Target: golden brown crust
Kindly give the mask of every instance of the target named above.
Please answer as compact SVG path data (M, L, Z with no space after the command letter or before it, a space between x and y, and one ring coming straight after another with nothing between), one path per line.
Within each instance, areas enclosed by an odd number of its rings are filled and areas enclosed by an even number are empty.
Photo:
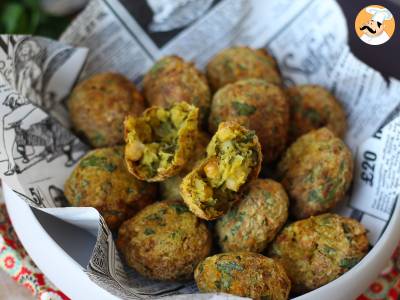
M140 115L145 110L145 103L143 97L133 84L126 78L120 74L112 73L101 73L91 77L77 85L74 89L67 103L72 123L75 130L86 138L93 147L103 147L123 144L123 123L126 116L130 114L136 116Z
M199 217L208 220L216 219L224 214L229 208L230 204L236 201L240 192L248 182L257 177L260 171L262 158L261 149L258 139L254 132L249 130L235 122L222 122L207 148L207 158L202 161L194 170L184 177L180 187L182 197L192 212Z
M262 79L270 83L281 85L282 81L277 63L273 57L267 53L266 49L252 49L248 47L233 47L222 50L207 64L207 77L210 85L213 91L216 91L222 87L229 83L233 83L239 80L251 78L255 78Z
M248 251L261 253L275 237L287 220L289 203L288 198L281 184L269 179L256 179L248 184L241 197L241 200L235 205L221 218L217 221L216 228L216 232L223 252L240 251Z
M263 158L265 163L270 163L277 159L285 149L287 142L289 126L289 104L285 93L279 86L272 84L260 79L244 79L231 84L227 84L214 95L212 102L209 120L209 132L215 132L220 122L225 121L235 121L248 128L255 131L262 146Z
M291 87L287 91L289 96L290 110L291 114L289 135L291 143L299 137L313 130L325 127L331 130L336 135L341 138L345 135L347 127L346 115L339 101L327 90L321 86L315 85L303 85Z
M208 292L213 293L218 292L222 292L255 299L287 300L290 292L291 283L283 267L278 263L271 259L259 254L248 252L229 252L231 253L218 254L207 258L201 263L197 267L195 271L195 279L200 292Z
M115 229L124 221L132 216L147 205L153 202L157 195L157 188L155 185L140 181L133 177L126 169L123 158L123 148L119 146L117 147L98 149L91 151L82 158L69 177L66 182L64 191L68 201L72 206L87 207L93 207L97 209L104 218L110 229Z
M183 169L190 159L195 145L196 138L198 134L198 109L184 101L173 105L169 110L154 106L145 110L141 117L136 117L130 116L125 119L125 159L129 172L139 179L151 182L161 181L176 175Z
M293 291L296 293L302 293L314 290L330 282L349 270L361 260L369 250L366 228L355 220L334 214L324 214L293 223L284 228L270 247L268 255L283 265L293 284Z
M351 151L346 145L327 128L321 128L304 135L291 145L284 155L278 166L278 175L289 196L291 203L291 213L295 218L300 219L326 212L335 207L337 203L343 199L351 183L353 176L353 160Z
M163 280L172 280L181 281L191 279L195 268L199 262L209 255L211 248L211 234L205 224L189 211L185 205L179 201L162 201L146 207L133 218L125 222L120 228L117 242L117 246L124 256L126 263L144 276L154 279Z
M181 58L177 56L166 56L157 62L149 71L145 76L143 82L145 96L150 105L160 106L166 108L170 107L173 103L184 101L199 108L199 112L200 123L205 123L209 109L211 100L211 96L207 81L204 75L195 67L193 63L186 62Z

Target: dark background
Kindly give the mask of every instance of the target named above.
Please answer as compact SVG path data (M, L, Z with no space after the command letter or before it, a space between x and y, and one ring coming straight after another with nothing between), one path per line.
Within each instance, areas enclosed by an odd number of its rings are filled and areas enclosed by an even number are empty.
M152 32L147 29L152 20L153 14L151 9L145 0L119 0L127 10L136 20L142 28L149 36L158 47L160 48L166 44L169 40L178 34L186 28L182 28L165 32ZM212 5L210 9L217 4L221 0L214 0Z
M359 0L336 0L342 8L347 19L348 28L350 41L349 42L353 53L361 60L380 72L386 77L392 76L400 79L400 6L386 0L375 1ZM355 32L354 25L356 17L361 9L367 6L376 4L384 6L391 11L396 22L396 26L395 33L389 41L383 45L375 46L368 45L361 41Z
M150 36L154 43L159 47L161 47L172 38L181 32L184 28L173 30L166 32L156 32L156 33L148 31L148 27L152 20L153 14L151 9L145 0L119 0L127 10L135 19L146 33Z
M373 1L363 0L336 0L342 8L347 19L349 35L350 39L349 43L353 53L360 59L379 71L387 77L390 76L400 79L400 0L397 5L388 0ZM39 4L41 0L0 0L0 33L32 34L52 37L56 39L75 15L59 17L50 15L42 11ZM371 46L364 43L358 38L354 29L355 18L361 9L374 4L383 5L393 13L397 27L391 40L384 44L379 46ZM145 0L121 0L121 2L136 18L146 32L148 25L151 21L152 13ZM172 37L180 32L179 29L164 33L149 33L155 44L160 47ZM215 0L214 5L220 1Z
M353 53L361 60L380 72L386 77L392 76L400 79L400 5L397 5L390 1L386 0L381 0L377 2L365 0L336 0L343 10L347 20L348 30L350 39L349 43ZM382 5L389 9L394 16L397 26L394 34L388 42L382 45L376 46L368 45L361 41L355 32L354 25L356 17L361 10L366 7L375 4ZM152 13L145 0L119 0L135 18L141 26L149 35L153 40L157 46L161 47L171 38L179 33L181 29L174 30L169 32L159 33L148 32L147 28L152 19ZM220 1L216 0L213 5Z

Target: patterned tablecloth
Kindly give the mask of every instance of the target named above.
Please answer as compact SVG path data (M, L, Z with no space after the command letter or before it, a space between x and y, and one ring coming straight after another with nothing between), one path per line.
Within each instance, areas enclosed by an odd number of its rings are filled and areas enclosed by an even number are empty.
M41 300L63 300L70 299L54 286L35 265L21 245L11 224L4 205L0 204L0 268L9 274L14 280L28 289L36 297ZM400 298L400 246L396 250L389 262L387 267L363 295L359 296L357 300L384 299L396 300Z

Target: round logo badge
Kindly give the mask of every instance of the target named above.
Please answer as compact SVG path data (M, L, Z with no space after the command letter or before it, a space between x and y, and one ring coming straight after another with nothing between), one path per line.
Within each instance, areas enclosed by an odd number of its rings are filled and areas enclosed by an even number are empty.
M371 5L366 7L360 11L355 21L355 29L358 36L363 42L369 45L381 45L385 43L390 40L393 35L395 31L395 20L393 14L386 8L382 6L378 5Z

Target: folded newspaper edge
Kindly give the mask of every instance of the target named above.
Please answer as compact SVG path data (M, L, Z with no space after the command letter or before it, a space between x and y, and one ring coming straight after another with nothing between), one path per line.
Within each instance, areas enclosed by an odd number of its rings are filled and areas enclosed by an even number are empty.
M354 57L347 45L348 34L345 19L335 0L320 1L312 0L274 0L268 1L220 0L195 2L184 0L177 1L181 6L178 14L174 2L165 2L163 11L154 10L154 1L143 0L137 1L93 0L73 22L58 42L39 37L7 35L0 36L0 110L2 138L0 142L1 168L1 179L29 204L97 235L97 241L87 268L87 275L100 286L122 299L142 299L197 292L196 284L166 283L145 279L124 264L115 248L112 235L102 218L83 208L71 209L56 208L67 205L62 190L65 181L76 163L89 149L68 130L69 124L65 102L75 82L100 71L116 71L124 74L136 83L140 83L143 75L159 57L170 54L176 54L193 61L201 68L218 51L231 45L243 45L266 48L277 58L286 85L309 83L320 84L331 90L342 102L346 110L350 128L346 139L356 158L355 178L351 192L338 210L342 214L356 218L368 228L370 242L375 245L390 219L399 194L395 187L400 178L400 117L400 82L392 78L387 79ZM137 10L146 6L152 18L151 22Z

